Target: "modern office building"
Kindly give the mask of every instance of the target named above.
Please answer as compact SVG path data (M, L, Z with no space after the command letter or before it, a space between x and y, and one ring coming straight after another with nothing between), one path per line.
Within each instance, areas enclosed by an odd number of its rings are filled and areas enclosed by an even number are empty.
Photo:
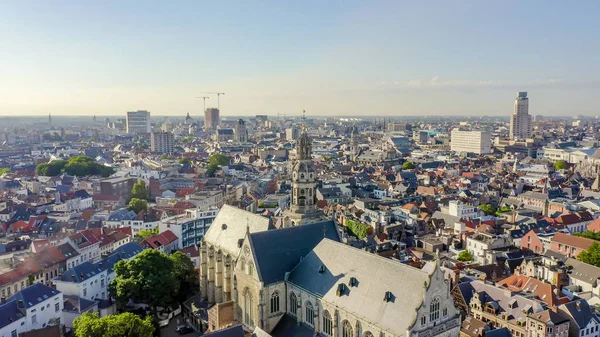
M157 153L170 154L174 152L174 136L172 132L153 132L151 135L151 151Z
M207 108L205 112L205 116L204 120L205 126L205 130L215 130L219 124L220 120L220 113L218 108Z
M513 115L511 116L510 123L510 138L517 140L523 140L532 137L532 118L529 114L528 107L528 101L527 92L518 92L517 97L515 100L514 109Z
M246 123L243 119L239 119L235 125L235 140L240 143L246 143L248 140L248 135L246 127Z
M300 131L298 128L287 128L285 132L286 138L286 140L290 141L293 140L297 139L299 137Z
M491 152L491 133L488 131L464 131L456 129L451 132L451 151L458 152L463 152L479 154L487 154Z
M150 112L145 110L139 110L137 111L133 111L127 112L127 133L131 134L150 133L151 129Z

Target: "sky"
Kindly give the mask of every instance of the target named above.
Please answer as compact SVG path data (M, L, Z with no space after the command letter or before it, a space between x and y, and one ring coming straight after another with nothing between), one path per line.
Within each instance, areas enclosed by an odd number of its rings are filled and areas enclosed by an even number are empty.
M231 1L75 0L36 1L0 1L0 115L120 115L131 110L148 110L154 115L202 115L202 92L224 92L220 99L221 115L287 114L329 116L511 115L517 90L529 92L531 114L553 116L600 115L600 38L599 1L408 1L398 0L353 1ZM217 106L217 96L210 95L206 107Z

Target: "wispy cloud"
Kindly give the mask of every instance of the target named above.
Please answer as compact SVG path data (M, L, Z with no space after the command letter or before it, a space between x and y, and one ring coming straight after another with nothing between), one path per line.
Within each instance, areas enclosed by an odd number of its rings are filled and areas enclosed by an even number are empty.
M520 86L550 86L562 84L564 81L557 78L553 78L541 80L525 81L511 81L489 80L477 80L455 79L444 79L438 76L436 76L430 79L424 79L406 80L402 81L398 80L390 81L382 81L378 83L379 86L399 88L429 88L462 87L497 87Z

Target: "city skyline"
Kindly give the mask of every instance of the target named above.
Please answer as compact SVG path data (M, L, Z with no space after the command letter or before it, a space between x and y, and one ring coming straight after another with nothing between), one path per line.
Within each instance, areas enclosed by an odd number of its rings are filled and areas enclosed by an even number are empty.
M37 1L0 3L0 11L7 14L0 24L3 51L0 55L0 115L83 115L112 116L125 115L127 111L148 110L155 116L203 115L202 100L196 99L203 92L225 92L220 101L222 116L275 115L280 112L293 117L305 108L313 116L355 116L366 115L393 116L445 115L482 116L511 116L515 91L527 91L531 100L530 114L548 116L599 115L600 105L595 98L600 83L594 76L600 69L594 58L599 49L594 36L600 24L588 19L588 14L600 10L598 2L582 2L577 5L541 2L465 3L437 3L433 6L416 3L381 2L376 6L358 2L249 4L240 2L210 3L181 2L177 7L164 3L128 2L80 3L66 1L50 4ZM211 95L206 107L217 106L217 96Z

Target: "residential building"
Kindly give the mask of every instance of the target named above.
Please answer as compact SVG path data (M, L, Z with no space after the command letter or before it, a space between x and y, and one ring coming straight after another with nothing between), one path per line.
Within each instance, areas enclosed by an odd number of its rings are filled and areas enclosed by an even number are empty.
M527 92L518 92L515 100L514 107L514 111L510 119L510 128L509 133L511 139L520 140L524 140L532 137L532 120L531 116L528 111L529 103L527 95Z
M458 153L462 152L480 154L489 154L491 151L491 133L488 131L463 131L455 128L451 133L451 151L458 152Z
M168 230L157 235L154 234L146 239L140 243L141 246L157 250L168 255L180 248L178 243L179 239L172 231Z
M166 154L170 154L174 153L174 136L172 132L153 132L151 135L151 151L157 153Z
M150 112L143 110L139 110L137 111L133 111L127 112L127 133L132 134L136 134L151 133L151 123Z
M504 252L498 251L498 250L506 248L511 245L510 241L506 235L496 235L485 233L477 233L479 234L468 237L466 241L466 248L471 254L474 257L475 261L483 265L487 265L496 261L496 256Z
M133 186L137 181L137 179L133 177L119 177L115 178L105 179L98 182L94 183L94 200L98 195L107 196L111 196L115 197L117 196L125 200L129 200L131 197L131 193Z
M570 321L569 328L569 337L585 337L600 336L600 319L594 311L589 305L586 300L579 299L572 302L564 304L558 307L560 313L562 313L568 317Z
M178 239L178 249L198 245L219 213L219 209L215 208L212 208L205 211L198 209L187 209L184 214L168 218L160 221L159 224L159 232L161 233L169 230L174 233ZM225 205L224 208L232 207Z
M582 237L578 237L562 233L556 233L552 239L550 246L550 250L557 253L564 255L568 257L575 258L584 250L590 247L595 241L593 240Z

